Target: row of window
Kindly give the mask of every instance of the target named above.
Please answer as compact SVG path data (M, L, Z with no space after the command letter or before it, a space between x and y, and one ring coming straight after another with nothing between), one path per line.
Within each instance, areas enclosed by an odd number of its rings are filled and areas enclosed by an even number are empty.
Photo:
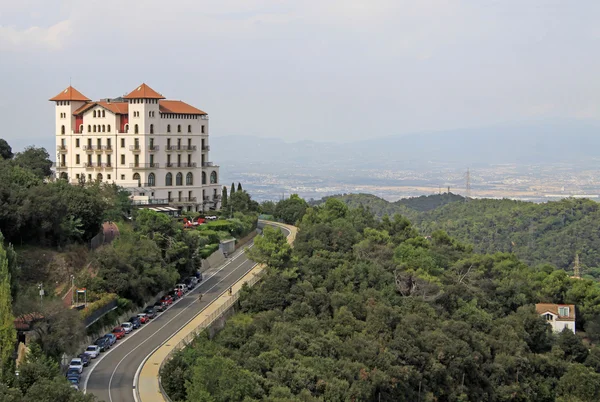
M63 106L70 105L70 101L58 101L57 104L59 106Z
M128 102L131 104L158 104L160 100L156 99L132 99Z
M139 117L140 115L139 111L134 111L133 113L133 117Z
M66 115L68 114L64 113L60 113L60 118L66 118Z
M154 138L150 138L149 145L150 151L155 147L154 142ZM177 148L179 151L182 147L182 139L178 137L177 142ZM134 144L136 148L139 148L140 146L139 138L134 138ZM75 147L78 148L80 147L80 138L75 138ZM188 137L187 145L188 149L192 147L192 139ZM121 138L120 143L121 148L125 148L125 138ZM107 144L109 150L111 147L111 138L106 138ZM167 138L167 149L171 148L171 138ZM66 140L62 138L61 142L61 146L66 149ZM102 144L102 138L97 138L97 144L100 148ZM92 139L88 137L88 146L92 146ZM201 143L204 150L205 145L204 138Z
M103 117L104 119L105 115L105 110L97 110L99 111L94 110L93 112L93 116L94 118L99 117L97 118Z
M107 125L88 125L87 130L88 133L93 132L111 132L111 124ZM134 128L134 134L139 134L139 125L135 123ZM61 125L61 134L63 135L66 133L66 129L65 125ZM154 125L150 123L150 134L154 134ZM192 126L188 125L187 133L192 133ZM125 124L124 128L126 133L129 131L129 125ZM80 134L83 132L84 126L80 124L79 129ZM171 126L170 123L167 127L167 133L171 133ZM181 134L181 125L177 125L177 132ZM205 127L203 124L201 127L201 133L204 134L205 132Z

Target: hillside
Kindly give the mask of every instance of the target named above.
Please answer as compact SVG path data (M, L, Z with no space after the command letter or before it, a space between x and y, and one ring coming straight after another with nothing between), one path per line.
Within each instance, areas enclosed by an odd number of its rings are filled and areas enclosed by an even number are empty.
M446 231L450 236L473 245L476 252L513 252L528 264L533 265L548 263L565 270L572 271L575 254L579 252L584 274L600 277L600 247L600 211L598 203L590 200L570 199L540 204L508 200L475 199L465 203L462 197L450 194L427 196L406 199L391 203L375 196L363 194L347 194L339 196L335 196L351 207L362 206L367 207L377 216L401 214L409 218L422 233L428 235L439 229Z

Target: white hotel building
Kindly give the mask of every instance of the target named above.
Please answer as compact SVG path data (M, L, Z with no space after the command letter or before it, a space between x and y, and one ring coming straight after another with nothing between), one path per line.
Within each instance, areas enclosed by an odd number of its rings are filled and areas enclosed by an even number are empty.
M71 86L51 99L56 105L56 134L57 156L56 171L57 177L69 180L73 184L98 180L119 185L131 192L135 203L142 204L170 206L185 210L206 211L220 208L221 188L219 181L219 167L210 162L208 136L209 130L207 113L181 101L169 100L143 83L127 95L120 98L92 101Z

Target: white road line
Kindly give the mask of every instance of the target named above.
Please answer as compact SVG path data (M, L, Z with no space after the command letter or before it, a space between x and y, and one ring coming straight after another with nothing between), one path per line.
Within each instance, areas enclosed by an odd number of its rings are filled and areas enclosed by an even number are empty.
M118 362L113 371L109 380L108 389L109 401L112 402L111 387L112 381L118 368L123 361L132 353L149 340L161 330L165 327L176 318L194 304L193 301L174 317L157 330L142 342L130 351ZM218 282L206 291L204 292L208 292L218 285L223 281L229 276L234 273L236 269L240 267L244 264L250 260L246 260L239 265L233 270L225 276Z
M97 359L94 365L90 369L84 381L83 388L84 395L87 391L87 385L90 378L94 370L103 359L113 350L119 347L146 328L148 326L143 326L135 332L131 333L128 337L125 338L115 346L108 351L104 353L99 357ZM204 279L201 284L187 295L174 302L170 307L171 308L175 305L183 300L194 292L198 290L205 284L213 277L237 259L244 254L243 249L242 252L231 258L224 264L218 269L213 272L208 278ZM167 323L169 323L180 314L186 310L190 306L194 303L190 303L190 305L185 308L174 317ZM154 332L157 333L162 327ZM248 248L252 248L253 244L248 247Z

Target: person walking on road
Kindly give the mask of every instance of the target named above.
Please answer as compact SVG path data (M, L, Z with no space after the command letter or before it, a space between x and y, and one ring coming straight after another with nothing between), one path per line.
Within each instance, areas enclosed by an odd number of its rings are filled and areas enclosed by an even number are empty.
M198 302L200 302L203 296L203 294L201 293L199 293L198 298Z

